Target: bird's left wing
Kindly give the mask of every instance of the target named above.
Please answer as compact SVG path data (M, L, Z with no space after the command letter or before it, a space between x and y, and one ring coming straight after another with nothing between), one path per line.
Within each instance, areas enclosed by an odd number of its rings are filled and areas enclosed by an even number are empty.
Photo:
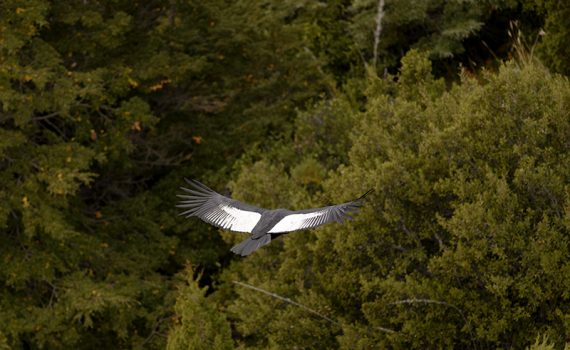
M349 202L331 206L319 208L295 211L292 211L278 222L268 233L280 233L312 228L335 221L338 222L342 222L347 219L352 219L351 214L356 213L361 206L362 206L364 197L373 190L370 190L357 199Z
M220 228L238 232L248 232L250 233L260 219L262 214L265 210L221 195L195 180L185 179L191 188L180 187L186 193L177 195L181 199L177 207L182 208L186 210L179 214L187 217L196 216L204 221Z

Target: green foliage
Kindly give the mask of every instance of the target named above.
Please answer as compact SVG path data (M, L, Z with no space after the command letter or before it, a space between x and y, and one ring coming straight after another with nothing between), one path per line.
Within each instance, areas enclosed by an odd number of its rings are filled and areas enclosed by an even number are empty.
M179 296L174 307L176 320L175 324L169 333L167 349L233 349L233 343L229 324L223 315L216 310L215 306L211 304L206 296L207 287L201 288L198 284L198 280L194 280L192 269L187 269L186 274L187 282L178 291Z
M330 225L314 232L296 233L284 238L284 249L267 247L232 268L236 271L228 276L295 300L340 322L342 329L291 306L276 308L277 301L240 290L228 308L238 330L252 347L272 346L315 348L317 343L328 339L327 348L524 347L532 342L537 332L547 333L555 344L564 343L568 333L568 281L570 251L567 214L569 173L567 156L568 108L570 85L566 79L550 75L544 68L532 64L521 68L509 63L497 75L485 74L480 82L465 76L461 84L444 93L442 82L432 79L425 55L410 51L396 82L372 80L365 111L357 116L358 124L353 128L349 162L334 172L324 182L324 194L336 202L345 201L371 187L377 190L355 221L342 226ZM270 183L268 178L248 185L259 188ZM293 312L297 321L280 323ZM260 323L267 325L262 332L253 332ZM300 336L280 337L298 332ZM315 204L307 199L306 206Z
M378 58L379 68L392 67L396 66L403 52L407 52L411 47L429 52L433 59L444 61L462 54L467 50L464 43L467 39L477 36L488 20L496 13L513 11L517 6L517 1L491 1L477 2L437 1L393 1L362 0L350 2L350 7L346 10L351 17L350 31L359 50L369 59L373 53L373 47L377 34L378 42ZM378 27L378 5L384 3L382 20ZM500 23L491 23L491 25L500 25ZM479 56L471 59L479 60Z
M1 331L0 334L0 349L5 350L10 350L10 348L8 344L7 340L5 336Z
M539 47L539 55L545 64L554 71L568 75L570 72L570 66L568 62L565 58L570 54L567 44L566 46L567 39L570 34L570 30L567 25L567 19L570 14L570 5L567 1L551 0L533 0L529 5L533 5L544 15L544 34L541 39L541 44Z
M327 90L328 79L320 69L321 62L306 47L311 39L305 35L311 24L302 18L294 19L295 4L285 3L270 6L254 1L168 2L133 3L125 0L108 3L31 0L1 2L0 7L0 187L0 259L4 262L0 277L0 328L7 344L14 347L83 348L163 348L174 302L171 290L173 275L189 260L211 273L219 269L228 252L217 230L178 218L172 201L183 176L213 174L211 184L221 184L233 162L249 145L262 143L277 125L286 133L297 107Z
M549 343L547 335L543 337L537 336L535 341L531 346L526 348L526 349L531 350L553 350L556 348L555 344ZM566 343L564 350L566 350L570 348L570 343Z
M0 348L232 348L389 348L561 346L568 339L569 241L568 82L531 60L503 66L498 73L462 71L459 84L447 91L442 79L433 78L432 65L446 81L456 81L459 61L472 68L484 61L483 42L501 58L508 52L507 23L517 19L526 34L544 25L546 34L536 48L547 66L565 74L565 8L560 1L415 2L386 0L375 58L374 37L379 1L277 2L247 0L175 1L170 2L6 0L0 2L0 298ZM246 259L234 259L226 249L244 237L176 216L175 193L184 176L198 178L220 191L260 206L298 208L319 206L355 198L371 187L377 190L355 221L282 237ZM242 281L298 303L291 303L237 286L233 281ZM190 263L204 273L199 282L186 270L184 285L175 277Z

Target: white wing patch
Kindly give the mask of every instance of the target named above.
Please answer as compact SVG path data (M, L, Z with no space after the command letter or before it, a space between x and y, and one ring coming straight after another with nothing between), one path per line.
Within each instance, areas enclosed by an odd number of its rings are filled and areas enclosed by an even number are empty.
M293 214L286 216L277 223L268 233L275 233L288 232L303 229L309 227L315 226L314 223L324 222L321 217L328 212L325 210L315 212L303 214Z
M223 228L226 229L238 232L246 232L251 233L253 229L260 219L262 215L256 212L240 210L234 207L222 204L205 216L205 219L217 224Z

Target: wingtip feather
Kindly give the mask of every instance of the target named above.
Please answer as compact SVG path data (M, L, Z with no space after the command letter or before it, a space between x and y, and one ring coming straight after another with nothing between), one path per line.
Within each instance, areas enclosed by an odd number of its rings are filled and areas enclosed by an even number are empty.
M370 189L356 200L361 200L365 198L365 197L371 193L373 193L375 191L372 187L372 189Z
M210 189L203 184L194 179L184 177L185 182L193 187L202 188Z
M177 215L181 216L185 216L188 217L192 216L193 213L191 212L195 209L190 209L192 210L189 210L182 212Z
M192 185L193 185L198 188L206 191L207 192L212 192L212 190L208 187L200 182L194 179L189 180L191 181Z

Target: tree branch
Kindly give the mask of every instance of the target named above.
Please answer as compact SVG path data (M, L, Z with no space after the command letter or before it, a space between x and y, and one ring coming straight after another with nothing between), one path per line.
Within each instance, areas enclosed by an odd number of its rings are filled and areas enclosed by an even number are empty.
M290 304L297 306L315 315L332 323L336 325L341 325L340 323L314 310L304 305L294 301L289 298L283 297L279 295L245 283L237 281L233 281L233 283L237 284L243 287L251 289L272 297L283 301Z
M320 313L319 312L304 305L294 301L289 298L285 297L279 295L251 285L241 282L237 281L233 281L233 283L237 284L243 287L251 289L272 297L293 305L297 306L303 309L308 312L328 321L329 322L342 327L341 323L330 318ZM396 331L386 328L378 326L374 328L387 333L397 333Z
M36 121L49 119L57 116L61 113L57 112L54 112L49 114L41 116L33 117L32 120Z
M376 70L376 66L378 57L378 47L381 33L382 29L382 20L384 16L384 9L385 1L383 0L379 0L378 4L377 13L375 20L376 26L374 33L374 37L373 58L373 66Z

